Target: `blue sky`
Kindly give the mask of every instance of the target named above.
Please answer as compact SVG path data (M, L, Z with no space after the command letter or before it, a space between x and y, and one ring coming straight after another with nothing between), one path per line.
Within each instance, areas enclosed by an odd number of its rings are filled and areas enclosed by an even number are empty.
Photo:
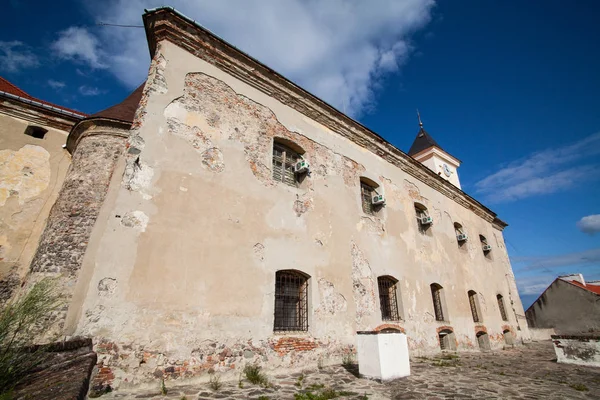
M459 171L464 190L494 210L510 225L504 233L523 302L526 308L557 275L580 272L589 280L600 279L600 72L600 24L596 23L600 8L598 1L492 1L374 0L367 2L292 0L241 1L172 0L172 5L219 35L362 122L407 152L418 128L414 109L419 108L425 127L443 148L464 162ZM155 0L60 1L8 0L0 27L0 75L37 97L86 112L96 112L119 101L144 80L149 60L143 29L100 26L96 23L140 25L142 10L163 4Z

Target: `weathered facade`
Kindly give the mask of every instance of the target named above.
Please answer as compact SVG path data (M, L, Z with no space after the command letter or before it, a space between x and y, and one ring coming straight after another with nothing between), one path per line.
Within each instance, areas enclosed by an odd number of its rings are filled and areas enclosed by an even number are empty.
M557 335L570 335L594 333L600 333L600 282L586 282L581 274L557 277L552 283L526 311L527 322L530 328L543 329L553 328Z
M47 103L34 98L0 77L0 303L7 301L21 285L36 250L41 233L44 228L50 210L58 195L71 161L70 155L63 147L70 129L76 122L85 117L85 114Z
M505 225L494 213L458 189L458 175L455 183L397 149L372 132L171 9L149 10L144 17L152 58L148 80L134 102L137 109L133 123L124 116L87 118L72 129L67 145L74 159L31 266L31 276L58 276L63 284L69 308L56 317L56 330L64 335L93 336L100 366L94 382L95 387L183 376L200 376L210 371L231 372L256 361L271 369L341 362L342 356L354 350L356 331L391 329L406 331L413 356L447 349L470 350L497 348L530 338L502 234ZM294 173L292 161L308 161L311 172ZM382 194L384 205L372 205L370 198ZM416 218L425 215L434 221L423 224Z

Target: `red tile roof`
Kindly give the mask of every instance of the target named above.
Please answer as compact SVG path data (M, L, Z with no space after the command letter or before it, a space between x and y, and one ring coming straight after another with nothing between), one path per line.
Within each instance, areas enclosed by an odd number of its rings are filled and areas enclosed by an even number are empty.
M71 109L61 106L42 100L36 98L30 95L0 76L0 91L6 92L15 96L18 96L24 99L33 101L38 102L44 105L52 107L65 111L72 113L78 114L83 116L87 116L87 114L76 110Z
M581 283L579 281L571 280L565 280L568 282L582 288L592 292L600 295L600 287L599 285L595 285L587 284L585 286Z

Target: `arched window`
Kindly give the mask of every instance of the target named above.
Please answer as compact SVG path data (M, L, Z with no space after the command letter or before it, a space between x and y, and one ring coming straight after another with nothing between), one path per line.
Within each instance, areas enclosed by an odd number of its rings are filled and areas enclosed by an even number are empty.
M304 152L301 148L290 141L285 139L275 139L273 146L273 155L272 159L273 163L272 170L272 175L274 180L296 187L298 183L298 173L296 167L299 161L303 161L302 155Z
M308 276L300 272L293 270L282 270L276 272L275 297L275 304L274 331L308 331Z
M457 241L459 246L461 246L466 242L468 238L464 230L463 226L459 223L455 222L454 225L455 232Z
M501 317L503 321L508 321L508 318L505 307L503 298L504 297L500 294L497 295L498 306L500 311Z
M420 203L415 202L414 205L417 220L419 228L419 230L423 233L427 231L433 223L433 219L429 215L427 207Z
M441 321L445 321L444 311L444 307L443 301L444 302L442 290L443 291L442 286L436 283L430 285L436 320Z
M473 321L477 323L478 322L482 322L480 315L480 309L478 295L475 291L471 290L469 292L468 290L468 295Z
M491 246L489 245L487 240L485 236L481 235L479 235L480 240L482 247L482 249L484 256L488 256L491 250Z
M364 177L360 177L361 198L361 202L363 213L370 215L374 215L380 210L383 205L383 198L382 194L378 190L379 186L376 182Z
M397 291L396 287L398 281L390 276L382 276L378 278L378 284L380 304L382 320L387 321L399 321L401 318L398 308Z

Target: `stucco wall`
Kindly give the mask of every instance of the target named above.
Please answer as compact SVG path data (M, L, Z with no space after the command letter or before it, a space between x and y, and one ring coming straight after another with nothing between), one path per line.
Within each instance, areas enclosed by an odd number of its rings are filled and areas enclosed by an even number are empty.
M598 295L557 278L540 297L527 311L527 321L532 328L553 328L557 334L572 334L594 332L600 331L600 304Z
M493 347L503 347L502 331L509 330L520 335L514 311L523 315L501 232L472 212L396 168L379 157L254 88L165 41L157 50L131 136L128 157L119 164L89 243L76 291L76 300L69 311L69 333L95 336L105 381L119 381L202 374L211 368L226 372L257 360L269 368L305 366L307 362L340 362L342 353L352 350L357 330L372 330L382 325L376 277L389 274L398 280L404 319L398 325L406 330L412 354L440 351L437 332L448 325L454 330L459 350L477 350L476 331L488 331ZM275 271L294 268L309 275L309 328L307 333L284 335L273 333ZM273 137L288 138L304 149L313 171L298 189L271 180ZM362 175L378 183L388 199L386 207L373 218L361 211L359 180ZM452 222L459 221L472 238L483 233L493 247L490 257L484 257L477 239L458 247ZM433 281L443 285L448 314L447 321L435 321L430 289ZM414 212L414 200L425 204L436 222L426 235L419 232ZM483 323L473 324L467 295L468 290L479 292ZM501 320L495 295L503 294L509 321Z
M40 236L51 208L55 201L70 163L70 154L62 148L66 140L67 132L39 124L39 121L32 124L49 129L42 140L23 134L30 123L26 120L0 113L0 302L6 301L20 284L22 278L25 274L37 247Z

